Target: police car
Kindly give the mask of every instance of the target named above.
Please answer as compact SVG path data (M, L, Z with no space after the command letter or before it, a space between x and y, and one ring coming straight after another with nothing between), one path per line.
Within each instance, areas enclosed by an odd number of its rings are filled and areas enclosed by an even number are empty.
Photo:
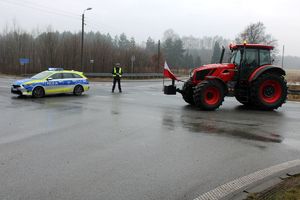
M13 83L10 91L14 94L30 96L37 98L40 98L46 95L55 94L68 93L72 93L77 96L81 95L85 91L89 90L89 83L88 79L84 76L82 72L75 71L71 70L65 70L61 68L49 68L48 70L37 74L29 79L18 80Z

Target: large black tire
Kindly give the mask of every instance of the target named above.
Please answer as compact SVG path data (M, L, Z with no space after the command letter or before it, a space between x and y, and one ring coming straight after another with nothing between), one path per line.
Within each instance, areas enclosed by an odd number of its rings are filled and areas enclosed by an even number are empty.
M75 96L79 96L82 95L82 94L84 91L83 87L80 85L76 85L78 86L75 86L73 93Z
M39 86L35 88L34 89L32 92L32 97L36 98L40 98L44 97L45 93L44 88Z
M194 98L195 105L204 110L214 110L220 107L220 106L224 100L224 98L225 92L223 87L218 81L214 80L206 80L208 81L203 81L196 86L195 85L193 98Z
M241 92L240 89L241 91L241 89L237 87L235 90L235 97L237 101L246 106L250 106L252 105L250 97L250 95L246 95L248 96L248 101L245 101L241 95L240 96Z
M193 85L191 80L189 80L185 82L182 88L182 96L185 102L189 103L187 104L195 105L195 103L193 97Z
M286 81L282 75L276 74L272 74L266 73L268 74L263 74L254 81L251 85L251 102L260 109L265 110L273 110L278 108L282 106L283 103L285 103L287 96L287 85Z

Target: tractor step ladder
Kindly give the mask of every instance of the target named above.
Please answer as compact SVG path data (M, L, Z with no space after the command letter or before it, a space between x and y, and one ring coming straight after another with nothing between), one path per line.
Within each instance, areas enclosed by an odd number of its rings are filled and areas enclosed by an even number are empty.
M247 85L241 84L239 88L238 93L239 96L241 101L244 102L249 102L249 87Z

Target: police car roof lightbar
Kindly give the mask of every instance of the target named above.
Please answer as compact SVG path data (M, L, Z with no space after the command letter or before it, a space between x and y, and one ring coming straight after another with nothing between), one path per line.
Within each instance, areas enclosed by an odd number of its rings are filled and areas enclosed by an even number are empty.
M65 69L61 68L54 68L50 67L52 68L48 68L48 71L63 71Z

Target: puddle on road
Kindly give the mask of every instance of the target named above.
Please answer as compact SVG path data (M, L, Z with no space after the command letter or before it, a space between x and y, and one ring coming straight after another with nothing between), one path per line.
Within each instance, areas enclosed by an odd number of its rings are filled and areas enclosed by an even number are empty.
M198 121L200 122L188 123L183 123L183 127L184 127L190 130L189 131L198 133L219 134L236 137L249 140L253 140L266 142L270 142L281 143L283 139L280 135L271 133L257 129L252 129L248 127L248 128L244 126L240 127L231 127L225 126L218 122L215 122L212 126L212 124L207 123L207 121Z
M276 132L276 127L281 125L267 121L265 125L262 120L256 119L255 116L260 115L268 115L268 113L246 112L248 113L233 111L226 112L221 111L207 112L203 111L193 110L189 107L183 109L179 116L177 111L172 111L164 112L162 117L162 124L167 130L173 131L177 128L182 128L186 129L190 132L195 133L220 135L227 137L231 137L264 142L281 143L284 138L280 134ZM272 115L277 115L276 113Z

